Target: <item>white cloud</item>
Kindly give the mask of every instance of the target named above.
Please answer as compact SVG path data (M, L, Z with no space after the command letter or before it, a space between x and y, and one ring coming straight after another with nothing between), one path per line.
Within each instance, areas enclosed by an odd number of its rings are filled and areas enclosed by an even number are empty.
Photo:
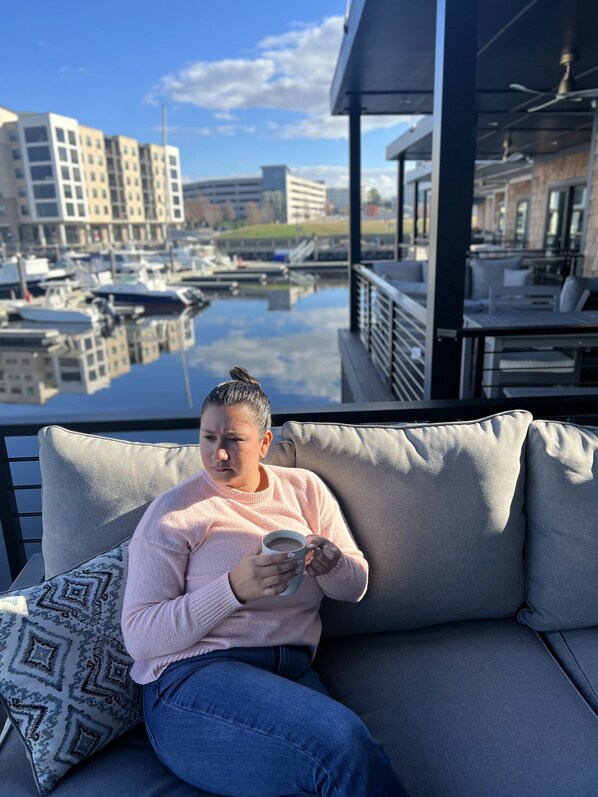
M343 16L331 16L317 24L295 25L293 29L277 35L267 36L258 43L255 58L224 59L212 62L200 61L189 64L177 72L163 76L145 100L156 104L161 97L179 103L191 104L210 111L218 119L228 119L233 111L240 112L256 109L267 109L300 114L298 121L272 121L265 126L270 134L280 138L341 139L348 137L347 120L341 117L331 117L329 113L329 91L343 35ZM386 117L370 117L364 120L363 131L397 124Z
M389 198L397 195L397 169L396 165L390 165L386 168L362 168L362 183L365 189L376 188L383 198ZM293 173L298 176L313 180L323 180L327 187L335 187L346 188L349 184L348 167L338 166L319 165L309 167L301 166L293 168Z

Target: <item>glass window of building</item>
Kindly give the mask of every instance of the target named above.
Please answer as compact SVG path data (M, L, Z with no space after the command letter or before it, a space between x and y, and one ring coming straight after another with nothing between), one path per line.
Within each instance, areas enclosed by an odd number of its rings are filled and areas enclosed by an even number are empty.
M78 209L78 215L81 217L85 216L85 208L84 204L80 203L79 203L77 207Z
M170 175L172 179L176 179L178 177L177 170L175 169L171 169L170 171Z
M58 217L58 206L56 202L37 202L36 205L36 212L39 217Z
M88 164L93 165L94 161L93 155L89 154L88 154L87 158L88 162Z
M40 181L53 180L53 169L51 165L47 164L42 166L30 166L30 172L32 181Z
M67 216L73 217L75 215L74 208L74 204L72 203L66 203L66 210Z
M71 149L70 152L71 162L74 163L79 163L79 161L78 154L76 149Z
M35 199L52 199L56 198L56 192L55 185L52 183L45 184L35 184L33 187L33 191Z
M101 147L101 143L100 139L96 139L95 142L96 148L100 149Z
M549 191L548 203L545 232L545 248L552 251L563 249L571 249L575 251L580 250L587 196L585 184L560 187Z
M79 169L77 168L73 168L73 180L79 182L81 181L81 173Z
M86 136L85 139L86 146L90 147L92 142L91 143L91 138L88 136Z
M169 162L171 166L176 166L176 157L172 155L170 155L169 158Z
M76 197L79 199L83 199L83 191L82 186L78 185L76 187L75 185Z
M19 150L17 149L12 149L11 151L12 159L15 160L21 160L21 154Z
M76 146L77 142L76 137L74 131L70 130L68 132L68 139L69 143L73 146Z
M61 166L61 170L62 178L65 180L70 180L70 170L68 166Z
M15 171L15 178L18 179L24 179L24 172L22 168L16 168Z
M18 189L18 196L22 198L28 197L27 196L27 192L25 188L21 187L19 188Z
M99 216L100 210L99 206L95 205L94 208L94 213Z
M48 132L46 126L36 126L34 127L27 127L24 129L25 141L28 143L33 143L48 142Z
M65 142L65 134L64 129L57 127L56 129L55 127L56 137L57 141L63 143Z
M515 227L515 243L524 245L527 240L527 233L529 209L529 199L525 198L517 201Z
M20 210L21 215L26 216L30 215L29 214L29 210L27 205L21 205Z
M68 156L67 151L65 147L58 147L58 153L60 161L68 162Z
M65 198L67 198L71 199L73 196L72 189L71 185L64 185L64 194Z
M9 131L8 138L10 142L14 142L18 141L18 137L16 131Z

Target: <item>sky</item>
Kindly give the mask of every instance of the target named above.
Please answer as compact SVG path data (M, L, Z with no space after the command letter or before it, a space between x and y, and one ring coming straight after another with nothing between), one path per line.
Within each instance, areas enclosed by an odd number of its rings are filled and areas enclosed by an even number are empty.
M227 176L258 175L262 165L286 163L298 176L324 180L328 186L348 185L348 118L329 116L329 91L341 43L346 0L304 0L300 3L272 0L172 0L160 4L131 0L104 0L100 3L86 3L79 0L28 0L22 3L7 3L2 11L2 28L17 35L4 37L0 53L0 104L16 111L53 112L76 118L80 123L102 129L107 135L129 135L143 142L162 143L162 108L166 107L168 143L179 147L184 182ZM409 117L364 117L362 124L362 165L364 186L377 188L385 198L396 194L396 165L385 161L385 147L413 122Z

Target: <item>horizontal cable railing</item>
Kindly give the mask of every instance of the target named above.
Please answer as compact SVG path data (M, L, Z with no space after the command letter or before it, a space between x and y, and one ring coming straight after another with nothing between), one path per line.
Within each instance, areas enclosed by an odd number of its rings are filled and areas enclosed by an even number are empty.
M0 589L6 588L32 554L39 551L42 532L41 499L41 481L36 434L45 426L55 424L80 432L148 442L195 443L198 438L198 421L196 417L181 414L127 417L108 414L89 420L51 416L35 419L29 418L0 422L0 520L5 551L0 553ZM598 423L598 402L589 403L584 396L548 396L539 397L463 400L369 403L281 408L273 412L273 424L278 430L286 421L364 424L394 424L463 421L485 417L496 412L525 408L538 418L577 421L581 423Z
M394 397L402 401L418 401L424 397L426 309L415 300L396 289L384 279L362 265L355 265L354 269L357 283L357 315L360 338L378 372Z

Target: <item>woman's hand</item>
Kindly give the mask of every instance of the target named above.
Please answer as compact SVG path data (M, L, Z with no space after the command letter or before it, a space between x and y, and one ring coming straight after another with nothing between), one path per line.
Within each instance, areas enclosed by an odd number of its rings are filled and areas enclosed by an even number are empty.
M241 602L258 598L278 595L285 590L289 582L298 572L302 572L303 565L301 560L296 560L293 553L261 554L261 547L260 553L244 558L229 574L229 581L235 597Z
M342 554L341 550L333 543L324 537L315 535L310 535L307 540L309 553L306 559L306 573L313 577L325 575L333 569L341 558Z

